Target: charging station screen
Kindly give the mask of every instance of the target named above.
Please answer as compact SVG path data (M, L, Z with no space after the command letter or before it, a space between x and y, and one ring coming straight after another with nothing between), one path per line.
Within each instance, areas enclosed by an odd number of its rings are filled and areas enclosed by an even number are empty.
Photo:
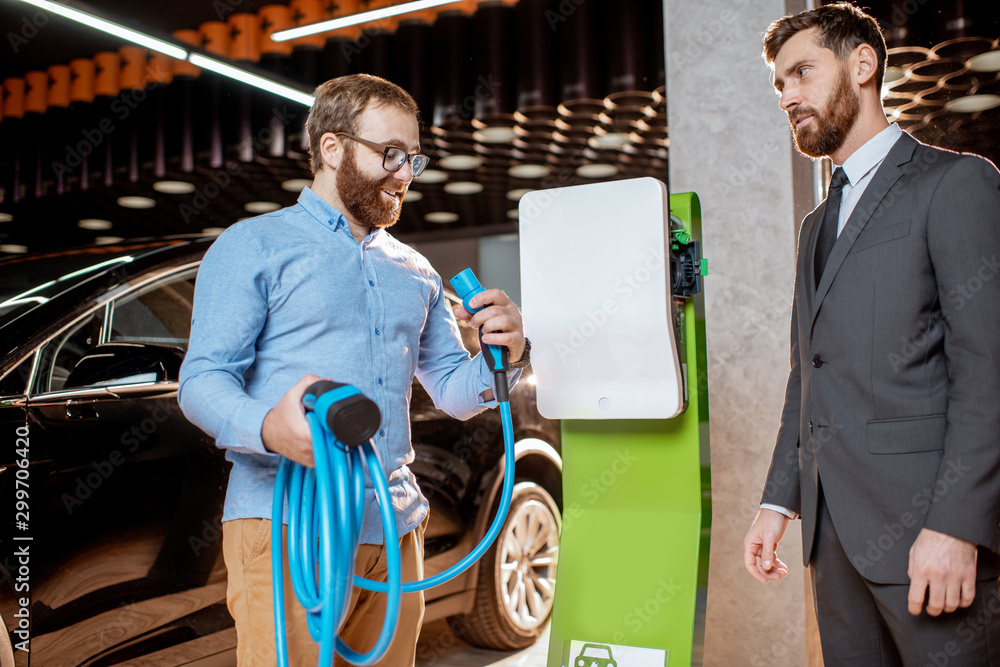
M538 408L542 415L554 419L660 419L674 417L684 409L683 378L676 341L669 261L669 203L666 185L651 177L535 191L523 196L519 205L522 306L526 332L532 343L532 367L536 377Z

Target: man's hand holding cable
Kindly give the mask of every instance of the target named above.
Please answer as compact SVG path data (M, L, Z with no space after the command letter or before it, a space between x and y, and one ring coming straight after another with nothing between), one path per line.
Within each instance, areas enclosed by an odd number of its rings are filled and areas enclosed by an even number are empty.
M520 310L501 289L489 289L475 295L469 302L472 308L483 308L473 315L461 305L455 307L454 312L456 318L469 322L471 326L483 329L482 342L489 345L507 346L510 363L520 361L523 356L525 348L525 340ZM481 393L484 401L494 400L494 393L491 388Z
M315 382L324 379L309 373L287 391L275 407L270 410L264 418L261 430L262 441L267 450L309 467L315 467L313 455L311 434L302 403L302 399L307 388Z
M500 289L487 289L471 298L470 305L475 308L482 307L483 309L472 315L461 305L455 307L454 311L456 318L469 322L472 326L483 330L483 343L504 346L508 349L510 362L518 362L524 354L525 340L521 315L517 305Z

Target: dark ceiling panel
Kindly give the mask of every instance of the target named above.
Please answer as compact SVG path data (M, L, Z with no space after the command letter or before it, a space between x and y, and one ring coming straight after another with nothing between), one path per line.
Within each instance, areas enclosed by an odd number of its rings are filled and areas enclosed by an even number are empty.
M561 11L572 4L553 0L521 0L515 9L490 4L491 20L456 20L471 33L467 50L450 55L456 64L473 62L474 77L454 77L459 65L447 69L434 59L433 27L364 34L356 41L330 39L323 50L298 49L289 57L273 57L260 67L296 77L305 89L327 77L377 66L393 72L422 96L422 117L430 122L440 115L440 127L425 126L421 144L447 182L415 181L395 233L402 238L427 239L516 231L516 191L648 175L666 181L669 142L664 94L660 0L632 0L644 9L607 19L620 0L589 0L587 11ZM240 115L241 88L208 72L195 82L170 84L141 96L130 92L124 119L110 105L123 100L109 99L14 122L0 120L0 216L13 216L13 222L0 222L0 241L36 249L76 245L103 236L135 237L224 227L252 214L244 208L249 202L266 201L285 207L298 196L280 186L285 180L310 178L304 150L292 141L301 129L301 117L286 123L289 147L272 153L262 145L251 161L242 160L233 139ZM966 54L958 54L960 70L925 80L924 74L946 65L936 61L948 59L962 44L941 49L940 38L977 31L989 37L966 47L999 50L996 1L876 0L867 4L889 32L890 44L920 46L913 59L896 51L890 64L899 78L887 99L892 117L922 140L959 150L972 150L1000 162L1000 109L957 114L946 105L958 96L1000 94L1000 75L970 71ZM0 80L120 47L121 42L14 0L0 0ZM184 0L160 3L129 0L95 0L90 7L105 17L160 36L276 3L257 0ZM561 92L584 80L610 78L576 68L559 67L570 47L584 43L595 63L608 63L613 82L586 91L586 97L557 110ZM149 145L160 98L166 99L166 177L191 183L195 192L179 195L161 194L151 187L158 178ZM273 110L302 112L304 108L255 91L250 132L261 139ZM185 85L193 90L194 167L188 170L179 155ZM63 195L51 173L53 161L67 162L83 149L92 150L86 189L77 167L65 178ZM485 120L503 120L490 131L511 130L506 98L511 91L517 92L516 137L493 142L479 133ZM511 44L533 58L507 63L498 49L485 48L495 36L488 30L502 24ZM139 122L138 179L130 180L128 128ZM141 212L120 207L116 199L124 194L151 197L157 205ZM213 155L207 140L214 111L220 111L220 132L229 142ZM101 137L105 144L87 147L87 134L107 120L116 128ZM76 222L84 217L110 220L111 230L82 230ZM468 171L449 165L446 159L457 155L474 161ZM479 194L455 194L456 182L479 184ZM526 165L537 170L531 179L508 170ZM455 221L438 223L427 220L430 213L449 214ZM113 145L112 170L104 169L106 145ZM504 62L504 77L491 76L493 62ZM15 193L10 176L17 167L20 186ZM48 171L35 180L35 162ZM633 81L637 91L626 91L625 79ZM511 86L505 91L490 90L493 85Z

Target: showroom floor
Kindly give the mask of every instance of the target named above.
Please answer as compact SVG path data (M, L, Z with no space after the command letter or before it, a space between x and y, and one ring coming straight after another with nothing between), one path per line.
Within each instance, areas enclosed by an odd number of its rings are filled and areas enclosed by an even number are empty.
M546 662L549 634L548 628L533 646L520 651L499 651L476 648L471 646L455 636L444 620L429 624L424 627L418 642L415 667L543 667Z

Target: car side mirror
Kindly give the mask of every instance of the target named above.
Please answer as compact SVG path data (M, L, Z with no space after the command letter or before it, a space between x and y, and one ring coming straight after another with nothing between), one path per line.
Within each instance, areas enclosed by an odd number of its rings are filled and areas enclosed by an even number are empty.
M71 372L63 388L68 389L95 386L110 386L154 382L178 382L180 367L184 357L184 351L176 347L143 343L116 342L98 345L81 358Z

